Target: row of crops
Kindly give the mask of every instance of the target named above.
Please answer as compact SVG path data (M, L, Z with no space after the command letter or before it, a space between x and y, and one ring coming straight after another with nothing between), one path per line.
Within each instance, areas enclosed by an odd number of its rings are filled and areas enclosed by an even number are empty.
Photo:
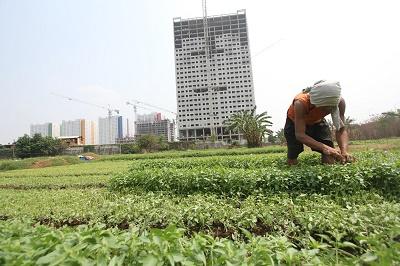
M6 204L0 204L0 264L21 265L37 264L138 265L301 265L364 264L391 265L400 263L400 152L395 150L390 152L360 152L356 154L357 162L350 165L321 166L317 154L303 154L300 166L290 167L285 166L285 154L275 149L202 151L200 156L193 152L134 155L107 157L102 161L83 164L42 169L0 172L0 200Z

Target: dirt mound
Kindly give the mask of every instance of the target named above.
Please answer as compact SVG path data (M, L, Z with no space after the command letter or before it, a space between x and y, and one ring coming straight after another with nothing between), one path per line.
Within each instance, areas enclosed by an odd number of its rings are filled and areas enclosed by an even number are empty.
M41 160L37 161L32 164L32 168L41 168L48 167L52 166L52 160L50 159L46 159L48 160Z

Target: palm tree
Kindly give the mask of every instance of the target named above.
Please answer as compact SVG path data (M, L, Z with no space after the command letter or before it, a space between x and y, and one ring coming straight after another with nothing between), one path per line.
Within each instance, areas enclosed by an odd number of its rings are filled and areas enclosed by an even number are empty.
M257 147L261 146L263 138L272 131L266 127L270 127L273 123L268 119L271 119L271 116L268 116L267 111L260 114L256 114L255 111L256 107L251 110L246 110L238 112L232 115L226 123L226 124L230 130L238 132L239 134L242 133L247 142L247 147Z

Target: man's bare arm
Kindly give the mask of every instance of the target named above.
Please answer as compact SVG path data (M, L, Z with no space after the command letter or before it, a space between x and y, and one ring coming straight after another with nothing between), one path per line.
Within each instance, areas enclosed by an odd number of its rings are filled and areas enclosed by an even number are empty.
M306 128L305 117L305 110L303 105L299 101L295 101L294 103L295 113L295 131L296 139L300 142L306 145L315 150L321 151L323 154L335 157L336 158L341 159L341 155L337 150L322 143L317 141L305 133Z
M355 159L352 155L348 153L348 135L347 131L346 126L337 131L336 132L336 139L338 143L341 153L343 157L343 162L351 162L355 161ZM339 104L339 107L340 117L344 123L345 120L345 113L346 105L344 99L342 98Z

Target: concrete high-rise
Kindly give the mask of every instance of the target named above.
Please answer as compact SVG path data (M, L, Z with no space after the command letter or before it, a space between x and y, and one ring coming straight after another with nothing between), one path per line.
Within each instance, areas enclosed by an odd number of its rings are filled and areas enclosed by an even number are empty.
M45 123L43 124L34 124L30 125L30 136L32 137L36 134L40 134L42 137L53 136L53 124L51 123Z
M64 137L69 136L79 136L83 138L81 139L85 139L85 120L83 119L78 119L74 120L68 120L70 121L63 120L60 127L60 136Z
M86 135L85 141L85 145L93 145L97 144L97 132L96 123L93 121L87 121L86 119L85 124L85 137Z
M98 140L100 145L105 144L115 144L117 139L121 139L123 136L123 123L122 116L110 116L112 117L100 118L99 117L98 128L98 132L99 136Z
M161 113L152 113L150 114L142 115L138 115L135 124L135 138L145 135L152 135L161 136L166 141L171 142L175 140L175 123L169 120L162 117Z
M80 137L83 145L90 145L97 144L97 137L96 126L94 122L83 119L75 119L77 120L73 120L67 121L63 120L60 127L60 137Z
M221 15L207 17L206 21L202 18L193 18L187 19L175 18L173 22L175 46L175 63L178 121L179 140L187 140L208 139L213 134L219 139L235 139L240 137L225 129L224 122L233 114L242 110L250 110L254 108L255 103L252 72L247 23L245 10L241 10L234 14ZM206 31L204 25L208 25Z

